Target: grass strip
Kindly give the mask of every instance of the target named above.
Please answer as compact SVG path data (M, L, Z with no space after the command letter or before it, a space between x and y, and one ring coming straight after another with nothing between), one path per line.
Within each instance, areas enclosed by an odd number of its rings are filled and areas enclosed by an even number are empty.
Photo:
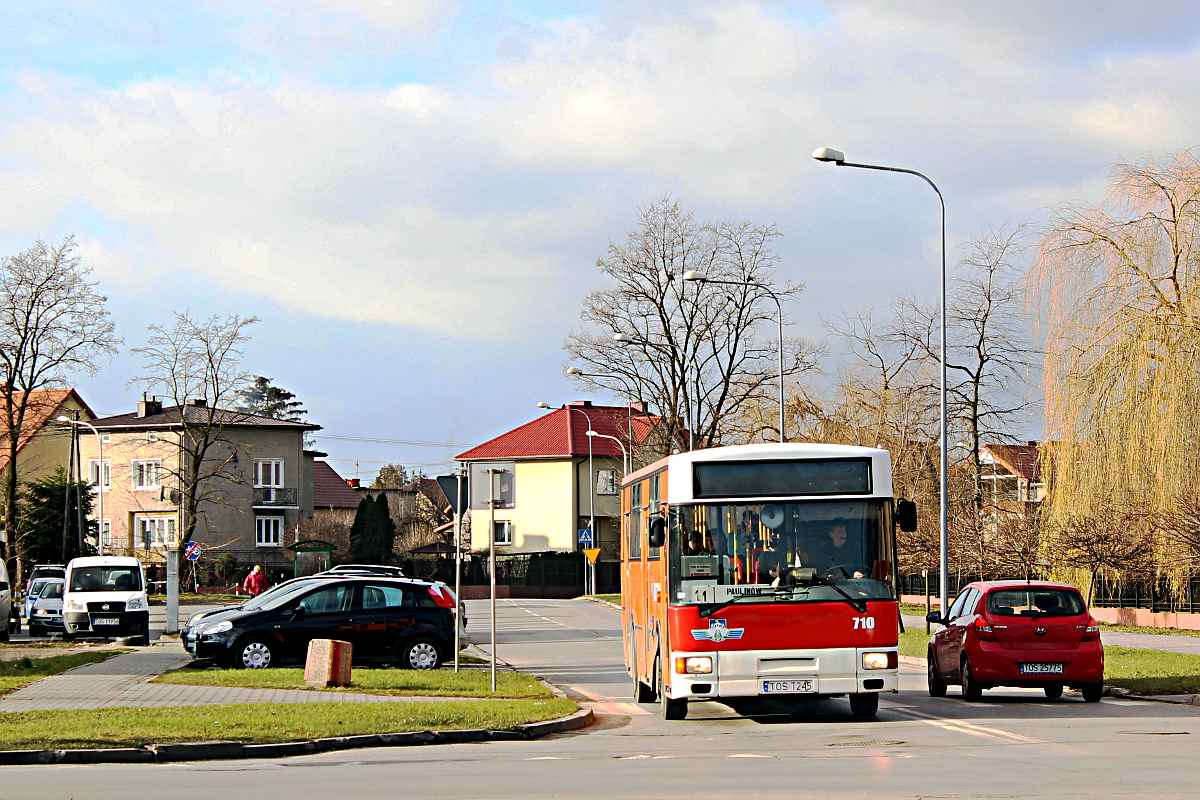
M1171 694L1200 694L1200 655L1136 648L1105 646L1105 684L1126 688L1135 693L1146 695Z
M101 651L76 653L42 658L23 658L0 662L0 694L11 692L39 679L60 673L76 667L105 660L128 650L109 649Z
M501 730L520 724L565 716L578 708L570 699L551 698L544 700L487 700L454 702L251 704L156 708L117 708L18 712L5 714L0 729L0 749L56 749L116 747L138 747L150 744L222 740L238 741L245 744L285 742L325 737L430 730L482 729Z
M479 669L463 670L456 673L449 669L423 671L416 670L355 668L352 672L352 682L349 687L331 688L323 691L354 692L398 696L538 698L552 697L553 693L533 676L506 671L497 673L497 692L494 696L490 690L490 671ZM255 670L208 670L184 668L161 675L153 680L158 683L295 690L309 688L304 685L303 668L274 668Z
M1171 636L1189 636L1200 637L1200 631L1187 629L1173 628L1150 627L1102 622L1098 622L1099 626L1104 630L1109 630L1117 632Z
M621 596L618 592L614 594L604 594L586 595L585 597L603 600L619 606L621 605Z

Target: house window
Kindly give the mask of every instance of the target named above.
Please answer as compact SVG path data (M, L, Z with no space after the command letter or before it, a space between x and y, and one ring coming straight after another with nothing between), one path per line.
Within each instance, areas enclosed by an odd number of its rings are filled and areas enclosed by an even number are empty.
M111 440L111 434L107 433L100 434L100 439L102 443L109 443Z
M153 460L141 460L132 462L133 474L133 489L141 489L159 488L161 486L162 468L161 458Z
M283 469L284 463L282 459L256 459L254 463L254 485L264 502L272 502L276 500L277 489L282 489L284 485L283 480Z
M158 432L153 431L149 431L146 435L146 439L148 443L157 442L159 438Z
M617 479L617 471L614 469L602 469L597 471L596 476L596 493L600 495L616 495L618 492Z
M89 461L89 482L94 486L101 485L103 490L106 491L110 488L111 482L111 461L105 459L103 469L103 480L101 483L100 467L100 463L97 459Z
M494 520L493 525L493 540L496 545L513 545L513 525L511 521Z
M256 518L256 545L260 547L282 547L283 518L276 516L261 516Z
M138 523L139 537L143 548L149 550L155 547L169 547L174 545L176 530L176 521L174 517L138 517Z
M100 529L100 545L102 550L107 551L111 546L111 520L106 519L101 522Z

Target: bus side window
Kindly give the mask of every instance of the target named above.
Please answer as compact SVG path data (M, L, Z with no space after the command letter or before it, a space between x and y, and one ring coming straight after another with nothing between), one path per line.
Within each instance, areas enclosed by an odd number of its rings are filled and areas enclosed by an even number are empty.
M626 532L628 546L627 551L631 560L640 560L642 551L643 523L643 517L641 505L642 499L642 483L637 483L630 487L630 508L628 514Z
M649 482L649 498L647 514L650 519L660 516L661 484L661 474L657 474L650 477ZM660 547L648 546L647 558L651 560L656 560L660 558Z

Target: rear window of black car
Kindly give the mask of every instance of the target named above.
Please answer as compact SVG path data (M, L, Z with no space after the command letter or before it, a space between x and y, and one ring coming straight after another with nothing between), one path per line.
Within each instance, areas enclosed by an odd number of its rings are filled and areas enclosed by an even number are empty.
M1081 596L1076 592L1063 589L1052 589L1033 587L1014 588L994 590L988 594L987 607L989 613L1001 616L1072 616L1084 613L1085 607Z
M427 588L419 585L379 584L372 584L363 586L362 606L367 609L393 607L430 607L436 605Z

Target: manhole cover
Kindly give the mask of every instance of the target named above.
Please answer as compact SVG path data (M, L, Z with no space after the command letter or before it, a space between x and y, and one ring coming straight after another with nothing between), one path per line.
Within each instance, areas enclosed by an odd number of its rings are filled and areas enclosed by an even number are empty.
M1157 731L1135 730L1126 730L1122 731L1116 731L1117 734L1138 735L1166 736L1173 735L1190 735L1190 731Z
M901 745L906 743L904 741L894 740L871 740L869 741L861 741L834 743L829 744L830 747L865 747L886 746Z

